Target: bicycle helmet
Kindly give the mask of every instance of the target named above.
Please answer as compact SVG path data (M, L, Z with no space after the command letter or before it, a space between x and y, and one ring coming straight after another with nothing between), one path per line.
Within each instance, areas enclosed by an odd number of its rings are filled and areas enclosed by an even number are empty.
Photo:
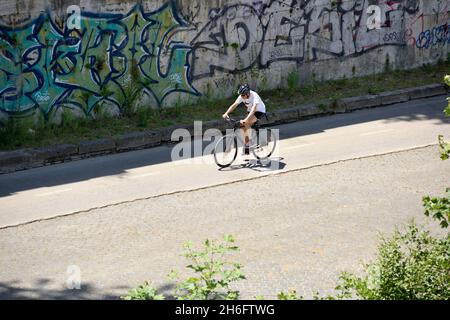
M245 94L250 92L250 88L248 84L246 83L241 85L240 85L238 89L238 94L240 95Z

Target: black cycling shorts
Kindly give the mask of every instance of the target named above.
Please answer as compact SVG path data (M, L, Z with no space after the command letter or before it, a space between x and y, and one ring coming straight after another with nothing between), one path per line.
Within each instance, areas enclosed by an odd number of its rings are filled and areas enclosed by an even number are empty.
M254 114L257 119L262 119L260 118L265 117L266 114L263 112L256 111Z

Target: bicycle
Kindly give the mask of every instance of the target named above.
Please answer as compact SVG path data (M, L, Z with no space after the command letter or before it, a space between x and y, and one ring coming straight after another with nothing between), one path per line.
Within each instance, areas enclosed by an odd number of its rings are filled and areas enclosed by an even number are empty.
M238 149L238 139L245 145L238 132L241 127L240 120L231 119L224 120L234 125L233 126L233 133L226 135L219 139L214 148L214 158L215 162L219 167L224 168L228 167L236 160ZM258 160L265 160L270 157L275 149L277 142L277 138L271 129L266 129L264 130L266 134L260 135L260 126L258 121L256 121L251 131L256 133L256 137L252 136L250 140L253 144L249 146L249 149Z

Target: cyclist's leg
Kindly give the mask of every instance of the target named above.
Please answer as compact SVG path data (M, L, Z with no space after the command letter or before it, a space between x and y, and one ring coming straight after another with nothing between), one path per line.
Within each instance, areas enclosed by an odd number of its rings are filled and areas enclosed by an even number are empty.
M244 141L247 146L250 144L250 139L248 133L249 130L256 122L258 120L255 115L252 115L243 127L244 133Z

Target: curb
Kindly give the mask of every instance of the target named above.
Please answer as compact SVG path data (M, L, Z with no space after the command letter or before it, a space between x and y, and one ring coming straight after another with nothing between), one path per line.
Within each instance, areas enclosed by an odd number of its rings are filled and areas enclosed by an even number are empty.
M38 167L96 156L149 148L172 142L171 137L172 132L177 129L185 129L189 131L191 138L199 135L194 130L194 125L176 125L152 131L133 132L110 138L82 141L77 144L63 144L37 148L30 148L0 152L0 174ZM345 98L338 100L326 100L319 103L308 104L295 107L268 112L269 121L262 121L261 126L268 126L299 121L320 116L351 112L355 110L370 108L447 94L449 88L444 84L432 84L424 86L385 92L374 95L369 95ZM223 121L213 120L202 123L202 133L209 129L218 129L223 132L228 128Z

